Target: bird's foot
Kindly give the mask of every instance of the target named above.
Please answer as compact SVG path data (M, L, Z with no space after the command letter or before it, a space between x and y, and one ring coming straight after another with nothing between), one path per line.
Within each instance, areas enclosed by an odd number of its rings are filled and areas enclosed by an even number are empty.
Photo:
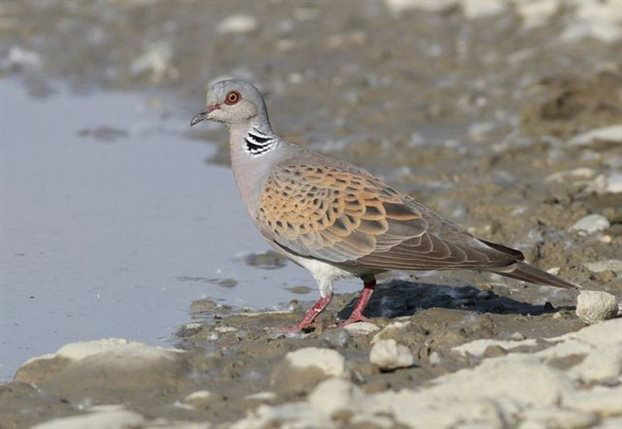
M330 302L332 298L332 294L322 297L316 301L312 307L306 312L304 317L300 322L293 326L287 327L282 329L282 332L287 333L293 333L303 331L311 327L315 319L324 309Z

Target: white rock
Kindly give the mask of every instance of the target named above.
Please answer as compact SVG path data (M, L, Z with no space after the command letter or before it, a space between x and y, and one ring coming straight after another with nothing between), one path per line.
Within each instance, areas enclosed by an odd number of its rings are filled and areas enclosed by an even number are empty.
M618 312L618 307L615 296L606 292L594 291L585 291L581 291L577 299L576 315L588 324L592 324L615 317Z
M568 142L571 145L587 145L599 140L618 142L622 143L622 124L618 124L610 126L591 130L587 132L577 135Z
M219 326L214 329L214 330L220 333L223 333L236 332L238 329L232 326Z
M144 417L134 412L130 411L119 405L108 405L106 406L100 406L91 408L89 414L54 419L34 426L33 429L82 429L86 428L93 429L111 429L115 428L124 429L129 429L134 427L138 427L145 423Z
M610 224L608 220L604 216L597 214L592 214L582 218L574 224L571 228L571 230L575 230L580 232L589 233L587 234L605 230L609 228Z
M611 173L606 179L605 191L612 193L618 193L622 192L622 173Z
M523 28L528 29L544 25L549 19L558 9L560 7L559 0L537 0L533 1L514 1L513 3L517 12L523 18Z
M441 358L439 353L435 351L429 355L429 363L432 365L437 365L441 362Z
M277 398L277 396L274 392L266 391L262 391L264 392L260 392L246 396L245 399L249 400L264 401L268 401L273 400Z
M318 368L328 376L341 377L345 376L345 359L341 354L334 350L325 348L307 347L286 354L285 359L290 366L297 368L309 368L313 367Z
M389 370L412 366L414 362L414 357L409 348L401 344L399 344L393 339L389 339L387 340L380 340L375 343L372 348L369 356L370 362L385 370Z
M0 61L0 69L5 69L15 67L19 67L40 68L42 62L41 60L41 56L36 52L24 49L18 46L12 46L9 50L7 57L1 60Z
M232 15L224 19L217 27L217 31L222 34L233 33L247 33L255 30L257 26L257 22L255 17L250 15L242 14L235 14L237 15Z
M384 339L385 335L386 336L392 335L396 331L402 330L407 328L411 325L411 321L397 321L391 323L375 334L371 341L371 344L374 344L380 340Z
M465 16L470 19L489 16L493 15L498 14L504 11L505 7L504 3L497 0L461 0L462 6Z
M619 385L612 388L597 386L589 390L581 390L577 391L571 395L566 396L563 400L563 406L579 410L598 413L604 416L622 415L622 386Z
M583 167L571 170L554 173L546 177L545 180L548 182L563 182L569 179L591 179L596 173L594 169Z
M469 354L477 357L482 356L487 348L491 346L499 346L509 351L522 346L537 346L537 339L528 339L520 341L512 340L510 341L504 340L480 339L452 348L452 351L456 352L462 355L466 355Z
M517 427L520 429L540 428L544 429L553 428L587 428L598 422L598 417L592 413L574 410L562 409L550 407L544 408L535 408L527 410L520 415L524 422Z
M610 382L616 380L622 373L622 344L616 344L612 345L600 346L597 349L590 353L578 364L569 369L569 373L575 378L587 384L592 383Z
M338 411L350 409L352 402L362 401L363 396L361 390L356 386L350 382L339 378L331 378L321 383L309 394L308 399L311 406L327 414L331 415Z
M187 395L184 399L184 402L201 402L206 401L213 397L214 396L210 391L204 390L199 390Z
M613 260L605 260L587 263L584 264L584 266L593 272L600 273L600 272L609 271L622 272L622 260L617 260L611 259Z
M98 340L73 343L62 346L56 353L48 354L29 359L23 366L40 359L53 359L57 357L65 358L74 361L78 361L97 354L110 352L116 356L121 356L129 358L134 357L138 357L148 360L153 360L161 358L172 358L175 353L184 353L183 349L165 348L150 346L146 344L137 342L131 342L126 339L112 338Z
M395 13L399 13L411 9L419 9L434 12L441 11L455 4L457 0L385 0L385 3L389 10Z
M367 335L374 332L378 331L380 328L376 325L372 323L366 322L361 322L357 323L353 323L345 326L344 328L352 335Z
M147 50L132 62L130 69L132 75L137 76L147 72L151 72L151 79L155 82L159 82L171 69L171 62L173 54L172 48L169 42L165 41L160 41L149 46Z

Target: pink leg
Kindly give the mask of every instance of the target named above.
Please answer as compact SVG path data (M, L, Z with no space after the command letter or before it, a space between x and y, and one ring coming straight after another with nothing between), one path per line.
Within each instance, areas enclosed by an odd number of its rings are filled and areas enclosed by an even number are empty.
M339 324L339 327L343 327L350 324L361 321L368 321L369 319L363 316L363 312L368 303L368 302L372 295L376 284L375 278L371 278L364 281L364 287L354 308L351 314L348 319L343 322Z
M332 293L328 295L317 300L312 307L308 310L303 318L300 322L295 325L291 327L286 329L286 331L291 332L295 332L303 330L307 328L312 324L315 319L325 308L330 302L332 298Z

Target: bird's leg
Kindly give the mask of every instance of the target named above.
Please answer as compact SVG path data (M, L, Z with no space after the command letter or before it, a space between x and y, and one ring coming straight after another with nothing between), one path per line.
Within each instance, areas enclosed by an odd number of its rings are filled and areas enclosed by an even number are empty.
M307 328L312 324L315 319L325 308L330 302L332 298L332 292L325 296L318 299L309 310L305 314L305 315L301 321L295 325L291 327L286 329L286 331L291 332L295 332L303 330Z
M376 285L376 281L374 277L367 277L363 279L364 283L364 287L356 303L355 307L352 312L348 319L339 324L339 327L343 327L350 324L361 321L368 321L369 319L363 316L363 312L367 305L373 293L374 289Z

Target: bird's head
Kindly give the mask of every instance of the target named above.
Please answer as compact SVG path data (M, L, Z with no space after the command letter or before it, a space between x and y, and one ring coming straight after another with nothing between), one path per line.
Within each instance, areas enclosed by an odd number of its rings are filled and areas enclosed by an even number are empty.
M220 80L212 85L207 89L206 104L206 109L192 117L190 126L193 126L204 120L211 120L221 122L229 125L246 122L256 117L260 120L267 120L266 113L266 109L262 95L254 85L246 81L237 79Z

